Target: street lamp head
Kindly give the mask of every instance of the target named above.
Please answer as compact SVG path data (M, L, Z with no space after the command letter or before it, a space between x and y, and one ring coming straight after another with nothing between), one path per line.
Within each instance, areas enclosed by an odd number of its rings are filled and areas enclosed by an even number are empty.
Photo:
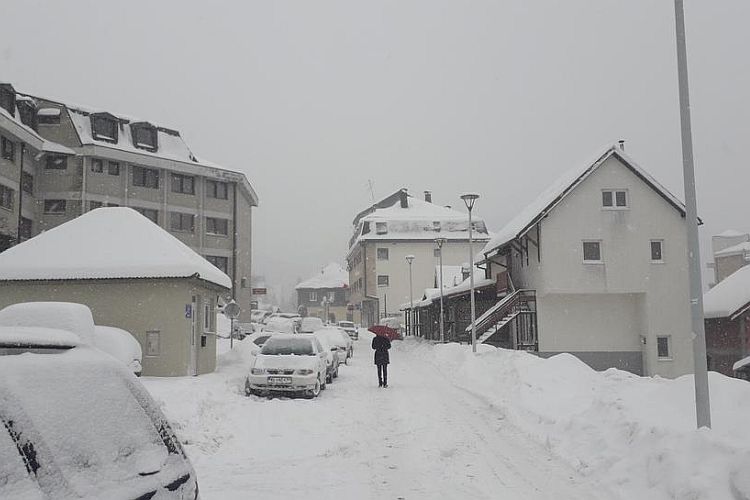
M464 202L468 210L471 211L473 208L475 202L479 197L479 195L475 193L468 193L466 194L460 196L460 197Z
M443 244L447 241L446 238L436 238L435 241L436 245L437 243L438 248L441 248Z
M407 262L411 265L415 258L415 256L413 255L407 255L405 258Z

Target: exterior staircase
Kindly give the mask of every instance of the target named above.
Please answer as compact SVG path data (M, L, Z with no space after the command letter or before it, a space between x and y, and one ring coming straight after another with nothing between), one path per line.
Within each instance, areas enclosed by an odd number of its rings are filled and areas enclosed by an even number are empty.
M514 336L509 340L508 348L537 351L538 345L536 326L536 295L534 290L519 289L504 297L496 304L489 309L476 320L477 343L484 343L492 337L515 323ZM471 324L464 331L471 332Z

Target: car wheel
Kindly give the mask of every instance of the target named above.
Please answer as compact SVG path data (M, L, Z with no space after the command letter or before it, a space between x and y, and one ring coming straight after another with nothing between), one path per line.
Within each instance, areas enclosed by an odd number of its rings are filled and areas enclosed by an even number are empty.
M324 384L321 384L319 377L313 389L309 391L307 395L309 399L312 399L318 396L323 388L324 388Z
M327 374L326 377L326 383L332 383L333 379L333 375L331 374Z
M339 368L337 364L335 371L333 373L332 377L333 379L338 378L338 374Z

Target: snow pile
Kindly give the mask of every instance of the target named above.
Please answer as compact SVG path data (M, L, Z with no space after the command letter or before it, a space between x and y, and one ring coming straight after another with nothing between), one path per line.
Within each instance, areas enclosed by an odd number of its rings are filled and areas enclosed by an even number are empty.
M640 377L613 369L597 373L572 355L562 354L545 360L524 352L503 350L481 344L479 355L473 356L469 347L456 344L434 345L415 343L412 348L422 358L440 368L458 386L486 400L500 416L523 430L570 463L582 474L600 482L621 493L622 498L716 500L750 498L750 435L746 430L750 415L750 384L710 372L710 383L713 429L696 430L692 375L673 380Z
M339 263L330 263L321 270L319 274L298 284L294 289L316 289L339 288L346 288L349 284L349 273Z

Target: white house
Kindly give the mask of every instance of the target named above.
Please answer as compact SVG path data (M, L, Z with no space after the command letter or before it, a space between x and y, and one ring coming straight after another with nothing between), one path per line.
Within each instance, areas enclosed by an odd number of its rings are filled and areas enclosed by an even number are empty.
M641 374L675 377L692 371L693 363L691 345L684 205L626 154L620 144L609 147L592 162L584 164L566 173L490 240L482 252L479 263L486 266L486 277L497 280L499 290L507 289L507 294L477 320L478 334L485 341L514 348L534 350L545 357L563 352L572 353L596 369L616 367Z

